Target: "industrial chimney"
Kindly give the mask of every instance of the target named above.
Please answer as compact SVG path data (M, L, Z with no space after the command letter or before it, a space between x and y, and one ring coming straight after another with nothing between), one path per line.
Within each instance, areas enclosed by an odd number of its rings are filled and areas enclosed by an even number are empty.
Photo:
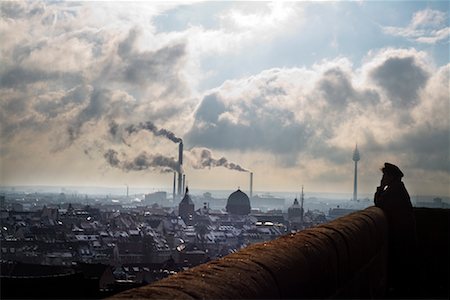
M253 172L250 172L250 190L249 195L250 193L250 198L252 198L253 190Z
M173 200L175 203L176 191L176 172L174 172L173 183Z
M182 189L182 173L183 155L183 142L181 141L179 145L179 151L178 172L178 194L180 197L183 190Z
M353 201L357 201L357 164L360 159L360 154L358 148L358 146L356 145L354 150L353 157L353 161L355 162L354 167L354 186L353 197Z
M182 190L185 191L185 182L186 176L184 173L182 176Z

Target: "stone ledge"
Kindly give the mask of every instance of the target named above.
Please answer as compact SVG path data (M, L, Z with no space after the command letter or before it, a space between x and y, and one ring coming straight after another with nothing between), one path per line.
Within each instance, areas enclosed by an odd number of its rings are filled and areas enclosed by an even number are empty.
M234 299L255 298L260 299L303 298L358 297L362 298L382 296L384 292L386 275L387 235L387 221L382 211L374 206L340 218L328 223L293 234L287 235L266 243L253 244L248 247L221 259L204 264L143 287L132 289L115 295L109 299L137 298L158 299Z

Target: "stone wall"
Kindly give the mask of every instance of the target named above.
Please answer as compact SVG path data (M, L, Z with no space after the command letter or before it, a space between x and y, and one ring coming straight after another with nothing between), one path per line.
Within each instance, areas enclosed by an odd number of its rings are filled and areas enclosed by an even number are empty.
M319 226L282 237L270 242L255 244L218 260L204 264L143 287L129 290L113 296L113 298L186 299L229 299L256 298L260 299L277 298L368 298L381 297L385 294L386 272L387 242L388 226L383 212L379 208L371 207Z
M418 289L418 297L429 299L450 299L449 282L450 284L450 262L449 258L450 250L450 209L422 208L415 208L415 213L417 232L418 246L416 258L413 262L416 270L415 278Z

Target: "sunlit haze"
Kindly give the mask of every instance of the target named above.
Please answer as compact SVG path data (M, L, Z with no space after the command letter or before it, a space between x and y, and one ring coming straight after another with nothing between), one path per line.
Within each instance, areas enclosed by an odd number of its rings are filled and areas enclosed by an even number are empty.
M361 158L358 164L358 182L360 194L373 194L381 177L380 167L387 161L398 165L405 175L404 182L412 195L450 196L449 21L448 2L442 1L263 2L49 2L31 1L27 2L1 2L0 7L0 160L1 186L21 186L25 185L129 187L171 190L174 172L177 168L179 139L184 143L183 167L188 187L200 190L234 190L238 187L248 189L250 171L254 173L254 191L300 191L302 184L307 191L326 193L353 193L353 151L357 143Z

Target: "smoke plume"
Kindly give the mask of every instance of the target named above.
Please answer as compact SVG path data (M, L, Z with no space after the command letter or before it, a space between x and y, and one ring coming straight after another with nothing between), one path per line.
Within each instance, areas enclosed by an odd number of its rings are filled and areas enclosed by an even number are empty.
M224 156L218 159L213 158L212 153L209 149L205 148L195 148L190 151L194 156L196 160L193 164L193 167L197 169L202 169L208 167L224 167L228 169L243 172L250 172L239 165L228 161Z
M137 125L132 125L128 126L125 130L127 133L131 135L131 134L136 133L142 130L146 130L153 133L156 136L161 136L166 138L170 140L175 143L178 143L182 141L182 139L178 137L172 132L168 130L163 128L159 128L152 123L151 121L146 121L148 122L142 122ZM113 133L112 130L111 133Z
M105 154L104 152L104 157L108 163L110 165L114 167L118 167L120 165L120 161L118 157L118 152L112 149L109 149Z
M143 152L131 160L128 159L124 161L118 162L118 153L111 149L105 153L104 157L111 166L120 168L126 171L138 171L153 168L162 170L162 172L169 171L179 171L179 163L173 158L166 157L158 154L152 155ZM149 131L156 136L162 136L176 143L182 142L182 139L178 137L172 132L163 128L158 128L155 124L150 121L140 123L135 125L133 124L127 126L123 124L119 124L114 121L109 123L109 133L116 142L122 143L132 148L132 145L127 143L125 137L143 130ZM250 172L237 164L229 161L224 157L216 159L208 148L193 148L188 154L192 167L196 169L201 169L209 167L224 167L228 169L243 172Z
M119 153L113 149L109 149L108 151L104 153L104 157L107 163L112 167L118 168L126 172L131 171L153 170L157 170L163 173L175 171L179 171L178 162L172 157L168 157L158 154L153 155L149 154L144 151L132 159L126 157L122 160L119 159Z

